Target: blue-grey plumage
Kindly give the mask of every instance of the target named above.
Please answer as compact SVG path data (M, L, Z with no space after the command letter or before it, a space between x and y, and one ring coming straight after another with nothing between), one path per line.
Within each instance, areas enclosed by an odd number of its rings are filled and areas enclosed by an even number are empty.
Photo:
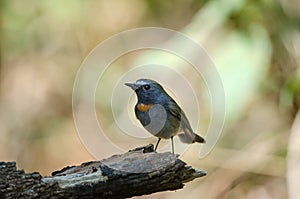
M179 106L172 97L170 97L160 84L153 80L147 79L140 79L133 83L127 83L124 85L131 87L135 92L137 96L138 100L134 110L137 118L145 128L149 132L159 138L155 148L156 151L158 145L161 138L166 139L172 139L172 150L174 154L173 141L173 136L178 135L181 141L185 143L195 143L193 142L205 143L204 138L194 133L188 120L185 114ZM183 132L179 134L179 132Z

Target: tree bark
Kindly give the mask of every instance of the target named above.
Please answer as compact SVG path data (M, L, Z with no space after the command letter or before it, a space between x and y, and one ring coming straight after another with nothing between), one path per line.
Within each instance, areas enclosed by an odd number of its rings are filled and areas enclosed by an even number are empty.
M114 155L109 158L97 161L86 162L78 166L68 166L59 171L52 172L52 176L41 176L38 172L30 173L26 173L22 170L16 170L16 162L0 162L0 198L125 198L169 190L183 189L184 183L191 181L196 178L207 175L204 171L194 169L178 158L178 156L169 152L163 153L157 153L153 151L153 144L148 146L136 148L126 153L118 155Z

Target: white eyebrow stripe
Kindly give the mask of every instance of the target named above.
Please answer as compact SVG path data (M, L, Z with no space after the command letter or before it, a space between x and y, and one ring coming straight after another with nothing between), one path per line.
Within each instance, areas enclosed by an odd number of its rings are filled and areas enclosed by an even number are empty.
M139 80L137 81L136 82L137 85L143 85L148 84L150 83L142 80Z

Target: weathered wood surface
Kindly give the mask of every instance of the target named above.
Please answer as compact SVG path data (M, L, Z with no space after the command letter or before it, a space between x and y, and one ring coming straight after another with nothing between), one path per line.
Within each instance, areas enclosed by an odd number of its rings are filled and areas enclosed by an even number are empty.
M163 153L159 153L153 152L153 145L144 146L119 155L114 155L109 158L98 161L87 162L80 165L63 168L62 170L53 172L51 176L41 176L38 172L30 173L26 173L22 170L17 170L15 162L0 162L0 198L125 198L153 193L162 191L179 189L183 187L185 183L206 175L204 171L194 169L182 161L175 155L169 152Z

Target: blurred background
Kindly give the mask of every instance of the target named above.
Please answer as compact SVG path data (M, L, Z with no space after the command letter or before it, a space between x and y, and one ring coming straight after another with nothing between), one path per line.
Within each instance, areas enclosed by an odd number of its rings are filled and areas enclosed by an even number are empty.
M44 175L49 175L53 171L68 165L74 165L94 159L83 146L77 134L72 115L72 90L76 74L83 60L95 46L112 35L131 28L150 26L155 26L173 29L185 33L204 47L217 66L224 84L226 99L226 123L221 137L213 151L206 158L199 160L196 155L199 145L193 147L181 157L189 164L207 171L208 176L187 184L184 189L174 192L157 193L143 198L264 198L269 199L299 198L300 192L296 189L299 183L300 129L300 116L297 117L300 101L300 2L296 0L261 0L257 1L241 0L175 0L171 1L149 0L116 0L84 1L74 0L30 1L2 0L0 4L0 42L1 48L0 61L0 161L16 161L18 166L28 172L37 171ZM110 107L102 107L102 114L111 114ZM127 61L140 56L137 52L136 56L128 57ZM129 68L119 68L121 74ZM189 76L189 71L184 72Z

